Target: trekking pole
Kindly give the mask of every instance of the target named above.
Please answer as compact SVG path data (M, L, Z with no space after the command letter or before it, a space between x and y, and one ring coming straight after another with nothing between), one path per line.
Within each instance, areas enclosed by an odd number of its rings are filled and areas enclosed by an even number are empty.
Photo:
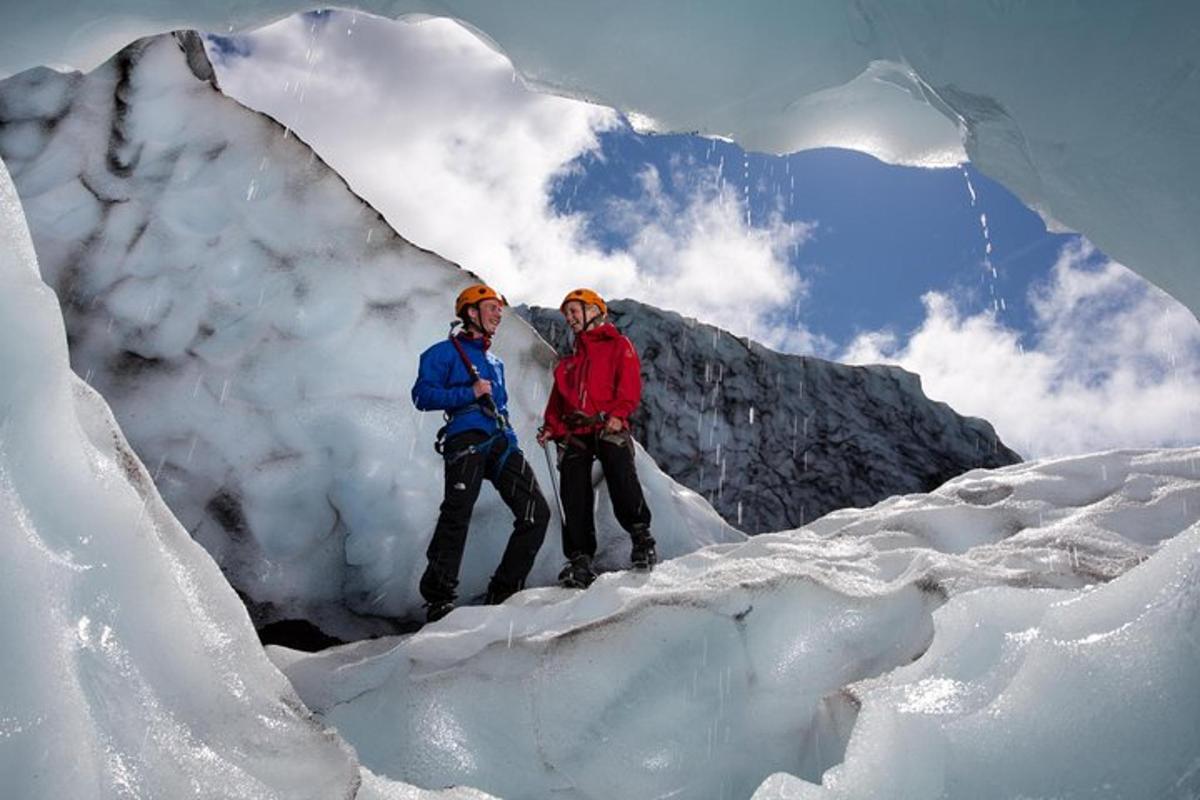
M556 468L551 458L549 450L546 445L553 444L548 440L546 444L542 447L547 463L549 478L556 501L556 503L560 516L560 524L565 525L565 513L555 476Z

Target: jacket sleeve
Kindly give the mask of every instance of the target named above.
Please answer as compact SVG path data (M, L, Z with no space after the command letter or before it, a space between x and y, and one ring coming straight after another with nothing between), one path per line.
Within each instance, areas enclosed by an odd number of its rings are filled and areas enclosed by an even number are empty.
M446 355L458 356L455 352L447 353L445 348L433 346L421 354L417 378L412 389L412 400L417 409L423 411L451 409L467 405L475 400L474 392L471 386L449 386L454 364Z
M544 415L544 426L552 439L560 439L566 436L569 431L563 420L564 409L563 400L558 388L557 377L558 370L556 366L553 382Z
M613 404L606 410L609 415L627 420L639 404L642 391L640 360L632 343L628 338L622 337L619 341L616 356L616 384Z

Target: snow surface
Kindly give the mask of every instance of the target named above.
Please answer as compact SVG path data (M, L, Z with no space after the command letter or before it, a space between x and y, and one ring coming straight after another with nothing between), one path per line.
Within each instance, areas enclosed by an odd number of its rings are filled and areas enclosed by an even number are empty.
M662 565L649 576L606 574L585 593L549 588L524 592L497 609L463 608L415 636L364 642L313 655L268 648L310 708L342 733L372 770L427 786L472 785L505 797L738 798L832 797L1194 797L1200 780L1200 449L1139 452L1124 451L970 472L928 495L899 496L869 509L837 512L802 530L757 536L745 543L713 546Z
M979 169L1001 182L1052 223L1079 230L1108 255L1157 284L1197 313L1200 291L1193 266L1200 243L1200 200L1195 142L1200 134L1200 73L1191 66L1200 45L1200 5L1185 3L913 3L873 0L844 4L807 0L785 3L698 6L688 2L529 3L524 0L360 0L340 5L396 18L423 14L458 18L511 58L526 81L543 89L589 98L631 113L644 127L732 137L750 149L784 152L827 144L857 149L897 163L946 164L967 155ZM302 0L258 0L252 3L121 0L100 5L72 0L9 4L0 38L0 75L40 64L68 62L90 68L136 37L183 27L219 32L255 27L315 6Z
M703 495L730 524L751 534L797 528L835 509L869 506L892 495L928 491L973 468L1006 466L1022 459L1002 443L987 420L961 416L945 403L931 401L923 392L920 376L891 365L851 366L809 357L781 354L712 326L629 299L607 303L614 324L638 346L645 380L643 400L631 420L649 455L674 479ZM569 352L574 338L557 309L522 308L518 310L559 352Z
M442 415L415 411L409 395L421 351L446 334L454 297L475 276L403 239L308 148L271 119L241 106L192 73L176 38L166 36L136 43L87 76L35 69L0 83L0 150L22 197L44 278L63 299L73 368L103 394L173 512L214 557L250 606L257 624L300 617L343 639L393 629L392 619L423 615L417 587L442 494L441 459L432 448ZM554 504L547 464L534 439L549 388L553 353L521 318L508 316L495 344L506 364L512 420L549 503ZM640 451L636 462L652 509L660 556L673 557L713 542L742 540L698 495L676 484ZM511 531L511 513L489 487L476 507L459 589L464 601L482 594ZM598 518L600 568L627 567L629 539L616 523L602 488ZM554 583L563 560L556 517L530 577L530 585ZM208 67L198 36L184 37L195 64Z

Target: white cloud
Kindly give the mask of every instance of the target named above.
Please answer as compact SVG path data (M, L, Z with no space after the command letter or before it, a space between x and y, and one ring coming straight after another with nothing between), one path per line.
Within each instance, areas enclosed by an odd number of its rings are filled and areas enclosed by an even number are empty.
M584 215L556 213L549 200L554 179L579 155L597 149L597 133L620 123L613 110L526 90L513 76L511 64L452 21L434 20L413 24L336 12L323 24L296 16L249 35L250 56L218 59L219 77L226 92L250 106L265 111L297 131L407 238L477 272L517 302L555 305L568 290L588 284L609 298L629 297L666 307L787 349L807 350L816 342L794 318L785 325L777 320L806 289L787 263L786 251L810 235L810 226L784 224L778 214L750 226L736 192L721 184L714 171L699 171L688 179L689 198L679 203L663 190L653 169L645 173L641 198L611 209L625 227L630 247L606 253L587 238Z
M686 171L676 170L669 178L676 184L688 185L687 202L680 202L662 188L662 177L654 167L647 167L641 175L642 192L634 201L616 200L609 203L609 224L630 234L629 254L639 267L631 285L612 287L616 295L636 296L644 302L685 313L740 335L748 335L775 347L784 344L785 329L767 322L771 315L792 307L807 294L807 285L788 263L788 250L807 241L816 225L784 222L780 213L774 211L763 225L749 226L745 219L745 210L734 188L722 182L716 168L690 164Z
M1200 443L1200 325L1187 309L1119 264L1104 260L1086 243L1064 247L1046 285L1036 288L1030 298L1035 313L1036 349L1023 350L1017 333L1001 324L993 313L963 316L948 297L938 293L925 294L926 320L904 343L890 332L874 332L856 338L841 358L852 363L896 363L920 375L928 397L947 402L959 412L989 419L1005 442L1029 458L1116 448L1166 446Z

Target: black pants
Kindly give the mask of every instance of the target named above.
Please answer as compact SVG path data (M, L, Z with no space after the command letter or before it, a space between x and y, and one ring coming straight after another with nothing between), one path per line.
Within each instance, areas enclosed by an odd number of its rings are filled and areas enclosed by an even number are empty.
M550 517L549 508L538 486L535 475L520 451L514 448L509 454L501 470L496 475L496 465L506 448L506 441L500 436L487 451L454 458L466 448L486 441L490 435L473 429L454 436L445 443L446 455L444 497L433 537L427 552L429 563L420 583L421 594L428 603L454 602L471 514L484 478L488 477L514 515L513 530L500 563L492 578L493 585L515 591L522 587L543 541Z
M592 481L592 467L594 460L599 459L609 492L616 520L629 533L649 528L651 520L650 510L645 501L635 467L633 442L627 431L617 436L601 436L594 434L581 437L572 436L565 445L559 467L561 476L561 498L564 506L563 551L568 559L581 554L594 557L597 547L593 514L594 492Z

